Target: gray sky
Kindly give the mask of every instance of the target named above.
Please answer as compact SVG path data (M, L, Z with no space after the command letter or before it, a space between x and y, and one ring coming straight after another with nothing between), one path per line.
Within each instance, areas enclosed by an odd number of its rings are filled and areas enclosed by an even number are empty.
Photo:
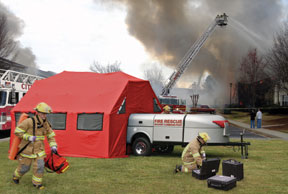
M89 71L89 67L95 60L104 65L117 61L121 62L121 67L126 73L143 79L143 69L149 64L157 65L162 68L167 79L180 60L185 54L189 48L201 35L217 15L226 12L229 16L227 29L217 28L200 51L180 82L182 87L189 87L192 81L198 80L200 76L210 74L221 78L223 82L232 82L240 60L243 55L247 53L249 48L255 47L261 52L267 51L272 42L273 36L281 23L287 16L287 1L275 0L216 0L160 0L156 1L108 0L4 0L0 0L17 19L21 23L18 38L22 46L31 50L36 58L36 62L40 69L53 71L58 73L64 70L73 71Z

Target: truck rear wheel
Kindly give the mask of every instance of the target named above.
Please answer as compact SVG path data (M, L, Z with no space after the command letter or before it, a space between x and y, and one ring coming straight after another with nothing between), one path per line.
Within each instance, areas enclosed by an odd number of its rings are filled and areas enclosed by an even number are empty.
M152 150L150 142L145 138L144 137L140 137L136 139L133 143L132 148L134 155L139 156L146 156L150 155Z

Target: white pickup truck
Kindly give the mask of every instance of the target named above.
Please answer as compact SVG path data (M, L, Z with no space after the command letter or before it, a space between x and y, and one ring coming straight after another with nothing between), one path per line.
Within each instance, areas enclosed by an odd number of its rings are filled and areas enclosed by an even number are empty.
M229 124L227 120L223 117L218 115L190 114L131 114L129 118L127 130L127 144L132 146L132 150L134 155L143 156L150 155L153 147L157 152L168 153L173 151L175 145L180 145L184 146L197 136L199 132L207 132L211 138L208 143L229 143Z

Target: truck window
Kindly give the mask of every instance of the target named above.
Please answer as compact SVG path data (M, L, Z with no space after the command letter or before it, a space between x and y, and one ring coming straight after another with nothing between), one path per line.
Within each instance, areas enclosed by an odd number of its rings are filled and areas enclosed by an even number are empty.
M170 104L177 105L179 105L178 99L170 99Z
M6 105L7 92L5 91L0 91L0 106L2 106Z
M67 113L49 113L51 114L47 114L47 118L52 127L53 130L65 130L66 128L66 117Z
M77 123L77 130L97 131L102 131L103 129L103 114L95 113L91 113L87 114L85 113L81 113L83 114L78 114Z
M178 105L186 105L186 100L184 99L180 99L180 104Z
M161 98L163 99L160 98L159 100L161 104L164 104L177 105L179 104L178 99L169 98L165 99L167 98Z
M9 92L9 96L8 103L11 104L17 104L19 101L19 92Z

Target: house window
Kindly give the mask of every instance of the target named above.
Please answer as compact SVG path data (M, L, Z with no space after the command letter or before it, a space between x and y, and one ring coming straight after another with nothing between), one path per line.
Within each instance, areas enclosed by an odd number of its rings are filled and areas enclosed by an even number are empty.
M158 103L157 102L157 101L154 97L153 101L154 103L153 104L154 112L161 112L161 109Z
M51 114L47 114L47 118L52 127L51 128L55 130L65 130L66 128L66 121L67 113L49 113Z
M95 113L88 114L84 113L82 114L78 114L77 125L77 130L97 131L102 131L103 129L103 114Z
M282 98L283 106L288 106L288 96L287 95L283 95Z

